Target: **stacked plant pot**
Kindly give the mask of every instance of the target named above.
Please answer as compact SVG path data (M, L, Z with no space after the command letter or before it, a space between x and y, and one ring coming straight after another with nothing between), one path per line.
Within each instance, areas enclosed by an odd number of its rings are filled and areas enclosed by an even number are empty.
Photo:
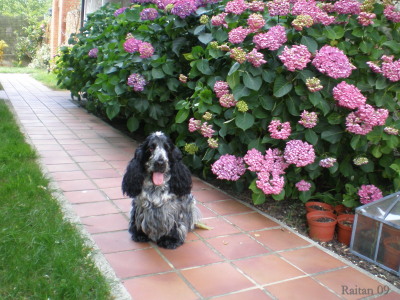
M354 219L354 214L349 214L350 210L343 206L336 206L335 208L329 204L315 201L310 201L305 204L307 212L307 220L309 228L309 234L311 238L318 241L325 242L332 240L334 237L336 227L337 229L337 235L338 241L349 246L351 238L352 226Z

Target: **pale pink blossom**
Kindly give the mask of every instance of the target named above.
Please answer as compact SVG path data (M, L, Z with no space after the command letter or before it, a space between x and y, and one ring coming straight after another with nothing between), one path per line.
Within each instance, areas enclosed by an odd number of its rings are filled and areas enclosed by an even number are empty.
M260 52L259 53L255 47L251 52L249 52L246 56L247 61L251 63L254 67L259 67L267 62L264 60L264 56L263 53Z
M333 166L336 163L337 159L332 157L327 157L329 158L322 159L320 160L319 165L320 166L325 168L329 168Z
M300 140L292 140L287 142L285 147L284 154L285 161L289 164L293 164L297 167L303 167L310 164L314 162L315 158L315 153L314 149L312 145L307 143Z
M308 182L304 180L302 180L300 181L295 184L296 188L300 191L309 191L311 187L311 184Z
M214 135L215 129L214 131L212 125L207 123L208 122L204 122L201 126L200 131L203 136L203 137L208 138L212 138L213 133Z
M264 49L266 48L270 50L276 50L280 48L287 40L285 29L282 25L277 25L275 26L270 28L267 33L260 33L256 35L253 37L253 41L256 46L257 49Z
M400 21L400 13L398 9L393 5L387 5L384 10L384 14L387 19L395 23L399 23Z
M313 112L309 112L305 110L301 113L301 120L298 121L298 123L302 125L306 128L312 128L316 126L318 121L318 117L317 113Z
M304 45L295 45L291 48L285 46L283 52L278 56L288 70L294 72L292 71L299 70L303 70L311 60L310 61L311 55L311 54L308 50L308 48Z
M248 5L246 1L242 0L234 0L226 3L225 10L226 13L230 13L238 15L242 14L248 7Z
M272 120L269 125L268 127L268 131L269 131L272 138L277 139L286 139L290 136L291 132L291 127L289 122L280 123L282 122L279 120Z
M228 33L229 38L229 42L233 44L238 44L243 42L247 36L251 31L250 29L244 28L241 26L238 27L233 29Z
M249 16L247 20L247 23L251 32L255 32L262 28L265 24L266 23L264 17L260 14L254 13Z
M358 192L358 196L360 197L360 201L362 204L366 204L380 199L383 197L382 192L381 190L374 185L362 185Z
M349 84L344 81L343 81L333 88L333 98L337 101L339 106L345 107L351 109L355 109L362 106L366 103L366 97L362 95L361 91L355 86L351 84Z
M354 14L356 15L360 13L361 11L361 7L360 9L361 4L362 3L356 0L340 0L334 3L334 10L340 14Z
M200 130L201 126L201 120L197 120L193 118L192 117L189 121L188 129L190 132L194 132L198 130Z
M236 181L245 173L246 169L243 160L243 158L237 157L233 155L226 154L222 156L216 161L210 166L213 173L218 176L216 178L231 181Z
M266 6L268 7L268 11L270 16L284 16L289 14L290 8L290 2L287 0L275 0L267 2Z

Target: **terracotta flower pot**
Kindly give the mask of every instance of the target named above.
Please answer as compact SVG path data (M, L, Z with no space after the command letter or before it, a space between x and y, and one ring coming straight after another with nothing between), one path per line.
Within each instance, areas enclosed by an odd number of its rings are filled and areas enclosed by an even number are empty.
M339 204L334 207L334 210L337 215L346 214L351 214L353 213L353 209L347 207L342 204Z
M332 240L333 238L337 221L336 216L332 212L322 211L313 211L308 213L307 214L307 220L309 228L309 235L312 239L324 242Z
M333 206L329 204L321 202L313 201L308 201L310 202L306 202L305 205L307 213L313 211L326 211L333 212Z
M383 242L384 246L384 256L383 261L384 265L396 271L400 270L399 269L400 263L400 237L398 236L387 237Z
M348 246L350 245L350 243L352 232L352 228L354 220L354 215L352 214L342 214L337 217L337 237L338 241Z

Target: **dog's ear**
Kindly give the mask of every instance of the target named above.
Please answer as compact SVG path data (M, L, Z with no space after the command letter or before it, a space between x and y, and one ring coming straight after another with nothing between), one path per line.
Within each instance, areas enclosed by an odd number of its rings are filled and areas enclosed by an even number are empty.
M130 162L127 167L126 172L123 178L122 185L122 190L124 194L130 197L135 197L141 192L144 179L145 175L144 173L143 156L144 155L143 146L136 149L134 158Z
M188 168L183 164L182 159L182 154L180 150L174 144L170 155L172 156L171 163L171 171L170 188L171 192L178 196L182 196L188 194L190 194L192 185L191 174Z

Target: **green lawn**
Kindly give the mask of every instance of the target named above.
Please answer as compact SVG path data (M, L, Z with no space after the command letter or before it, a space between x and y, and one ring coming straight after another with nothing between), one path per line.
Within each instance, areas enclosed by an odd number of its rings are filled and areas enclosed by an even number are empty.
M0 247L0 299L74 299L110 299L109 285L106 280L95 266L91 257L91 250L85 245L84 240L73 225L64 219L58 202L53 198L49 188L49 182L42 173L36 161L37 153L27 144L5 102L0 99Z
M46 70L40 69L36 69L25 67L0 67L0 73L16 73L31 74L32 77L41 82L45 85L52 89L57 90L61 90L57 85L57 81L56 76L55 74Z

